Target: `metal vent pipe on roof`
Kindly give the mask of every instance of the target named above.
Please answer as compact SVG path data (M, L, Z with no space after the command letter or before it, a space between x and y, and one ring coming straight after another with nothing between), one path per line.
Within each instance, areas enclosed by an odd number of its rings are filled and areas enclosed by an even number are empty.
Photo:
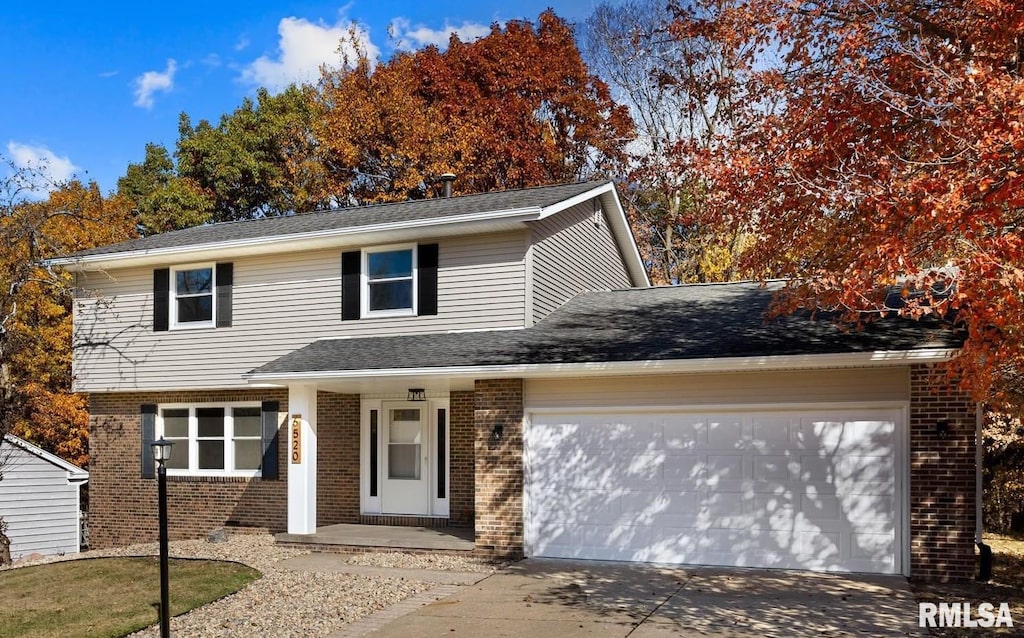
M440 179L443 183L443 196L446 198L451 198L453 191L453 184L456 178L456 175L452 173L445 173L440 176Z

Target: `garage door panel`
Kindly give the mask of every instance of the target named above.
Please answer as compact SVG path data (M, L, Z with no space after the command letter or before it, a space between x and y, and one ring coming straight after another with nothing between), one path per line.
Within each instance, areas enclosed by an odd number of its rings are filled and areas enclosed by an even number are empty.
M736 417L712 416L707 418L707 447L712 449L727 450L733 449L737 450L746 449L750 442L750 432L749 425L744 423L742 419Z
M897 450L899 411L866 408L862 410L777 412L533 415L524 437L527 487L527 552L541 556L892 573L898 570L899 519Z
M814 449L825 450L836 456L861 453L869 451L873 454L890 455L894 450L893 423L889 421L875 420L821 420L808 417L804 419L800 428L800 445L806 449Z
M705 468L703 479L706 487L719 490L740 490L751 478L751 465L748 459L739 455L708 455L703 457Z

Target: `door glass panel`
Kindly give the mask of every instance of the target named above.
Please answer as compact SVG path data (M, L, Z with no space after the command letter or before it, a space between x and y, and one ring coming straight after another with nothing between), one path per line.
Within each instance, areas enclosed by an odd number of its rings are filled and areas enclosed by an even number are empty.
M404 409L391 409L391 418L392 422L403 421L411 421L419 423L420 419L420 409L416 408L408 408Z
M418 480L420 476L420 444L389 444L389 479L407 479Z
M420 409L416 408L390 409L391 421L388 436L388 479L404 479L419 480L421 475L420 454L421 456L422 431L420 419Z

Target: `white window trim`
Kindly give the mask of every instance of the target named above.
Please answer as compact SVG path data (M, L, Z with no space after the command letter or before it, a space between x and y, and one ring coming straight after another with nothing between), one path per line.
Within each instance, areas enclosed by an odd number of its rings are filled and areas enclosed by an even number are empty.
M210 262L175 266L170 268L169 295L168 311L169 315L169 326L171 330L182 330L212 328L216 326L217 314L217 296L216 263ZM208 268L211 270L211 317L210 321L194 322L178 322L177 307L176 274L181 271L195 270Z
M235 470L234 447L231 443L234 439L234 426L231 412L232 408L261 408L261 403L245 402L210 402L206 403L176 403L158 404L157 409L155 431L156 438L161 439L164 434L163 411L167 409L189 409L188 439L189 453L189 469L167 469L168 476L198 477L229 477L258 478L262 476L261 470ZM224 433L225 449L225 470L198 469L198 422L195 411L201 408L225 408L225 429ZM243 437L251 440L252 437Z
M376 246L371 248L364 248L361 252L360 290L361 318L393 317L416 316L418 311L418 249L415 243ZM411 273L412 299L412 307L408 308L385 310L370 310L369 306L370 300L370 293L368 269L369 254L394 251L410 250L412 263ZM402 280L407 279L403 277L395 280Z

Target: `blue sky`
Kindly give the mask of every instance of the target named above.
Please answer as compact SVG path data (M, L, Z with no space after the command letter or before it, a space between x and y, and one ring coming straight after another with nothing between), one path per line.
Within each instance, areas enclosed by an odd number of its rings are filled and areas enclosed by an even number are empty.
M179 113L185 111L195 122L202 118L215 121L262 85L274 88L293 80L315 81L319 63L335 61L338 37L355 21L369 47L386 59L398 46L412 48L445 41L454 29L466 38L486 34L489 24L515 18L535 19L548 5L569 21L581 22L591 13L595 0L542 1L460 0L442 3L357 0L344 4L317 1L293 2L197 0L122 2L53 0L49 2L6 2L0 25L0 155L22 164L46 160L55 179L77 178L97 181L104 192L112 191L129 162L141 161L146 142L162 143L173 151Z

